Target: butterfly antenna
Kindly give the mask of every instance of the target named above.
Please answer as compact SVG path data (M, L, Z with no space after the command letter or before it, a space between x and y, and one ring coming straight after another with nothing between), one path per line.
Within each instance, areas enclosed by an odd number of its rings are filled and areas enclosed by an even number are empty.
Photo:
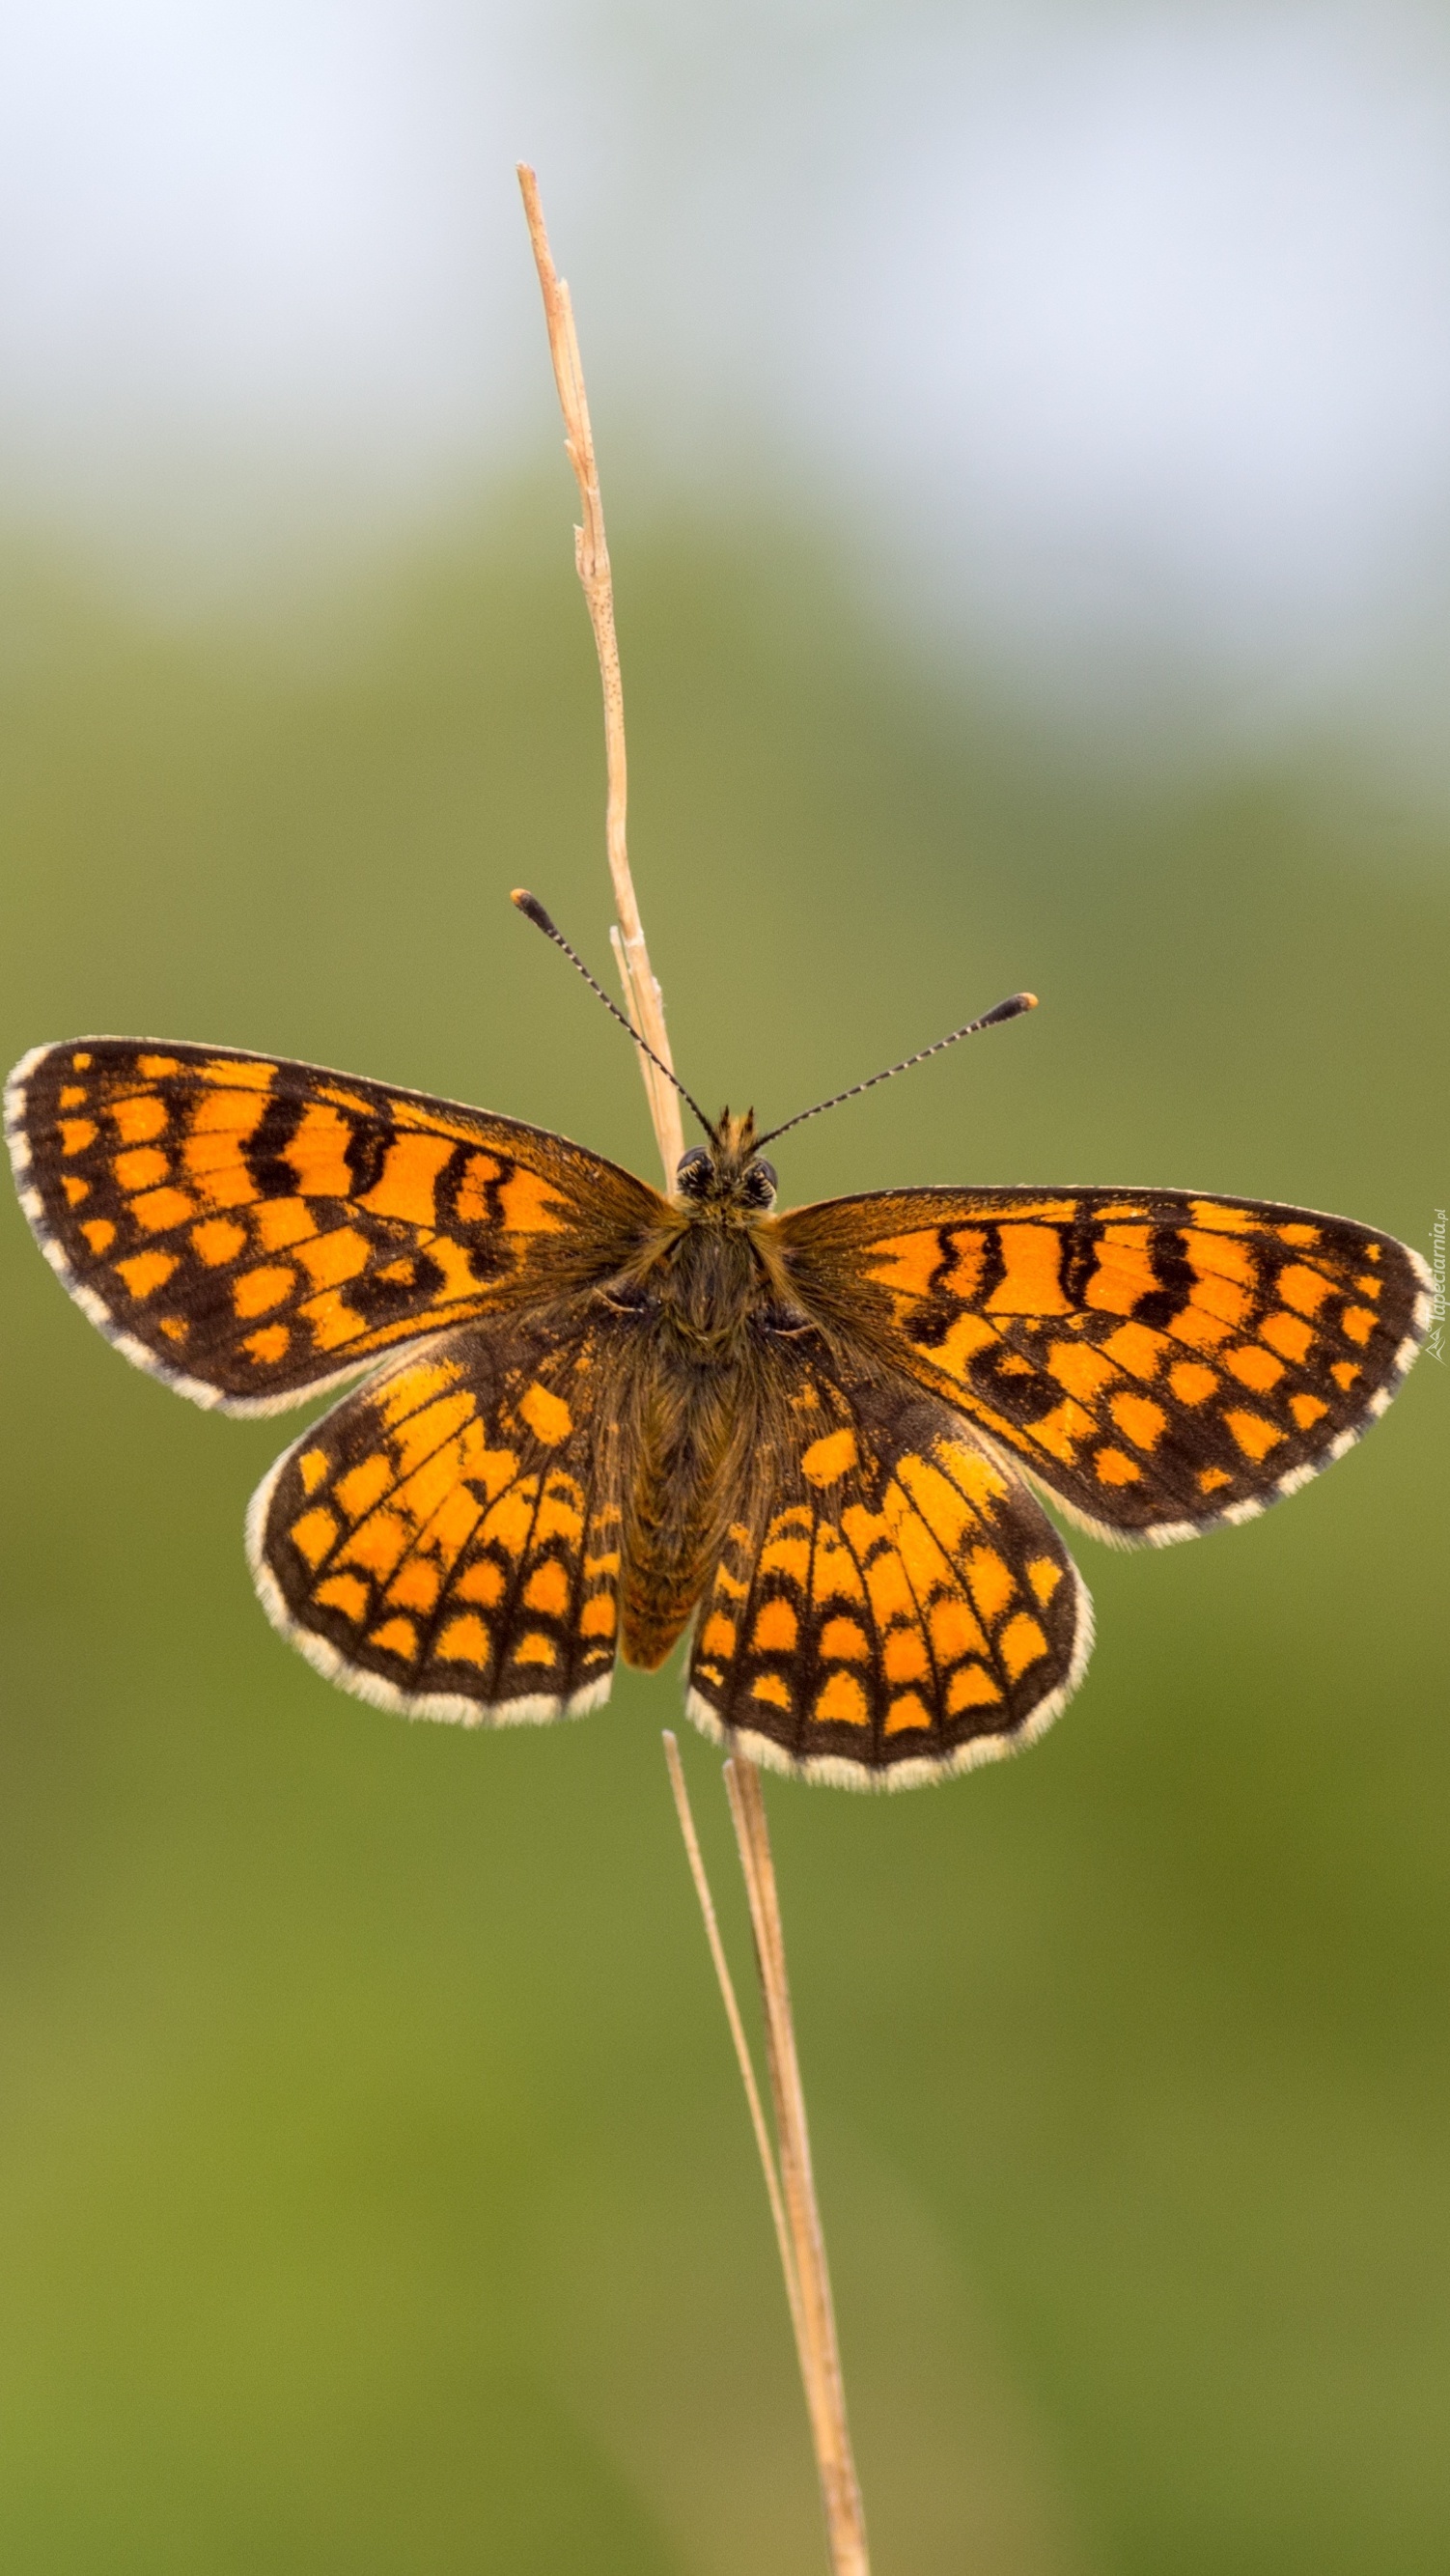
M640 1049L667 1079L686 1102L713 1144L718 1144L717 1131L680 1080L647 1043L588 969L573 947L560 931L540 901L528 889L512 889L510 899L517 909L563 952L592 991Z
M980 1017L965 1024L931 1046L797 1115L756 1140L756 1151L801 1123L851 1099L924 1061L968 1036L993 1025L1010 1020L1037 1006L1037 997L1029 992L1021 992L1002 1001Z

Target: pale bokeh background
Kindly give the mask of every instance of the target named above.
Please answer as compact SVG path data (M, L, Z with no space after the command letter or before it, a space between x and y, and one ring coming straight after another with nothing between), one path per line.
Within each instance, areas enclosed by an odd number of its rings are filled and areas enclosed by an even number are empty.
M522 879L604 960L597 685L567 547L571 502L511 163L534 158L584 333L620 584L640 893L691 1087L783 1116L1027 983L1044 1009L791 1139L789 1197L928 1179L1180 1181L1346 1208L1425 1245L1447 1182L1433 1082L1450 954L1444 730L1450 513L1450 49L1439 17L1408 9L1175 7L92 7L58 4L0 27L0 760L5 1050L98 1026L273 1047L489 1102L651 1167L641 1093L623 1046L503 898ZM63 1301L14 1212L5 1228L3 2055L0 2555L29 2572L773 2576L817 2564L816 2510L766 2217L657 1754L677 1684L631 1679L587 1726L519 1739L409 1730L328 1690L266 1630L241 1564L241 1507L289 1428L208 1420L126 1369ZM1262 1525L1149 1559L1081 1545L1101 1640L1080 1702L1023 1763L887 1805L771 1789L846 2354L880 2576L1440 2576L1450 2538L1443 1371L1428 1361L1368 1445ZM686 1746L737 1938L713 1756Z

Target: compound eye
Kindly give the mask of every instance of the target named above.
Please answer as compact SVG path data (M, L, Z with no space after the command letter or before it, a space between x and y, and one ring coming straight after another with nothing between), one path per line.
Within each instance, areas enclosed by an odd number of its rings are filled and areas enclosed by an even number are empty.
M762 1207L769 1207L775 1198L777 1186L777 1174L774 1166L764 1158L758 1158L747 1168L743 1182L743 1191L748 1203Z
M694 1147L684 1155L677 1166L676 1183L678 1189L685 1197L700 1198L706 1193L714 1177L714 1164L711 1156L704 1148Z

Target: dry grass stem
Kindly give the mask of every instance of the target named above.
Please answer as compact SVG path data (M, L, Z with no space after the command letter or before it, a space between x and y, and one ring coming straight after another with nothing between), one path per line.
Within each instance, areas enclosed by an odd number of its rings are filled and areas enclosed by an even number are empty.
M663 1731L663 1742L679 1822L734 2046L765 2181L798 2349L804 2352L804 2329L794 2254L771 2138L696 1832L677 1741L672 1730Z
M810 2414L834 2576L870 2576L863 2508L851 2447L825 2243L816 2196L804 2093L795 2041L781 1918L760 1774L755 1766L737 1756L725 1764L725 1777L749 1903L764 2013L767 2057L775 2112L782 2188L799 2283L795 2317L801 2369Z
M618 943L627 1010L635 1026L667 1067L672 1064L660 987L651 970L627 855L627 768L622 684L614 616L612 577L584 378L568 286L554 268L534 170L520 163L518 173L543 299L554 371L566 434L566 450L579 487L583 523L575 530L575 557L593 628L603 688L607 768L606 841L620 931ZM684 1148L680 1098L642 1053L639 1060L669 1190Z
M750 1909L764 2006L767 2056L776 2121L777 2164L703 1865L675 1738L667 1731L664 1740L677 1812L745 2089L775 2226L820 2475L833 2576L869 2576L861 2503L850 2446L825 2248L814 2189L805 2106L795 2045L778 1902L759 1776L740 1756L724 1766ZM606 842L619 925L611 934L630 1022L666 1065L672 1065L660 989L651 969L628 861L626 832L627 780L623 698L603 511L580 354L567 285L553 265L534 171L521 163L518 172L543 298L569 458L580 490L583 525L576 529L576 562L593 626L604 697L607 770ZM684 1145L679 1096L643 1052L639 1060L669 1189Z

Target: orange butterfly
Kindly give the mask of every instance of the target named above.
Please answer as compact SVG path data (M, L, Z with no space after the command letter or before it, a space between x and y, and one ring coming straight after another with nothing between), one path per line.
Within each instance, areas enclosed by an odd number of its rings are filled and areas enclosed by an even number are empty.
M750 1115L722 1114L680 1164L673 1198L562 1137L498 1116L295 1062L196 1046L93 1038L38 1049L11 1076L6 1123L23 1205L47 1258L84 1311L127 1356L199 1403L242 1414L277 1411L368 1371L273 1467L248 1515L251 1566L267 1614L325 1675L390 1709L469 1724L548 1720L603 1701L617 1657L653 1670L694 1620L687 1708L705 1732L772 1766L844 1785L903 1787L999 1756L1044 1730L1082 1677L1093 1633L1086 1588L1026 1479L1099 1537L1163 1544L1254 1516L1342 1454L1389 1402L1429 1327L1430 1273L1414 1251L1366 1227L1292 1207L1168 1190L930 1188L865 1194L774 1214L776 1179Z

